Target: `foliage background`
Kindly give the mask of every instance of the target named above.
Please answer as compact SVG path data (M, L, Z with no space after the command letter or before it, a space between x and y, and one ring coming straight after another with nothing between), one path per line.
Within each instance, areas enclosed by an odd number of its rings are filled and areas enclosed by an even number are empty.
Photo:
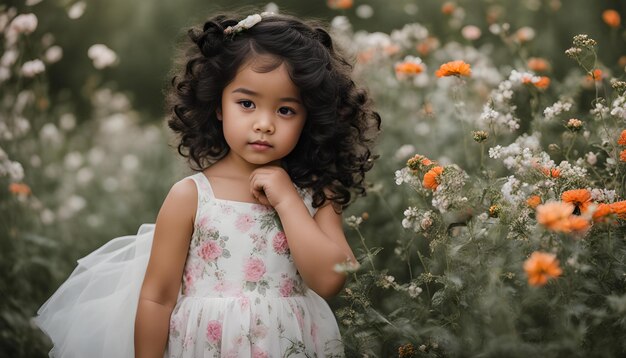
M9 192L10 175L0 176L0 295L0 356L45 357L49 348L47 339L28 320L73 269L75 261L113 237L134 233L142 222L152 222L171 184L189 173L168 143L168 133L164 124L162 92L167 85L173 50L185 27L199 23L214 10L247 5L262 7L265 3L246 1L89 1L81 18L70 19L67 12L76 2L45 0L30 6L21 1L9 1L0 5L1 12L36 13L39 23L35 32L20 39L16 72L24 61L39 57L50 42L63 48L63 57L33 79L16 76L0 84L0 120L8 124L18 116L29 120L29 130L13 139L0 138L0 148L23 166L24 180L33 193L24 197ZM412 189L394 184L394 172L404 166L405 159L395 153L402 144L412 144L420 154L442 163L455 163L471 174L479 172L479 146L466 150L463 142L470 139L468 126L463 133L453 113L443 110L430 117L423 115L422 106L430 100L444 106L455 101L447 90L434 86L420 88L404 83L395 84L394 63L403 56L383 58L376 66L358 65L359 81L370 89L384 121L378 149L381 158L369 178L374 190L350 207L345 216L368 214L358 233L345 227L351 243L363 256L363 267L369 262L361 248L361 234L368 248L381 247L372 262L378 270L361 270L349 285L364 296L357 299L345 294L330 303L338 312L350 355L397 356L400 344L428 345L428 351L416 351L415 355L494 355L498 352L576 354L585 333L564 314L559 316L563 325L573 327L544 345L524 346L519 337L505 341L499 336L488 338L469 329L477 329L489 334L503 329L488 322L450 322L468 329L434 331L425 329L442 324L428 313L432 303L420 301L407 312L403 295L391 293L376 280L392 275L397 283L407 283L426 270L415 253L429 253L429 241L406 231L401 224L405 208L420 201ZM279 8L302 16L317 17L329 22L337 15L347 16L354 31L389 33L409 23L420 23L443 44L454 43L477 50L489 67L506 78L513 68L523 68L529 55L549 59L552 69L550 75L555 85L540 103L547 107L562 95L574 95L577 114L587 114L597 93L567 79L585 76L576 63L564 55L574 35L584 33L597 40L599 64L613 77L624 79L624 68L617 64L626 47L623 27L611 30L601 20L602 11L611 7L625 16L626 5L623 1L491 0L454 2L464 15L451 18L441 13L442 1L357 1L347 10L330 9L324 1L291 1L275 1ZM535 39L520 47L490 33L486 14L495 8L499 13L498 23L509 23L512 30L527 26L535 30ZM87 55L90 45L104 43L120 58L115 66L96 70ZM482 307L463 307L483 315L489 303L504 316L509 310L497 305L496 298L514 294L494 283L492 301ZM495 241L487 250L518 266L525 250L502 252ZM536 314L541 316L545 297L524 287L514 293L537 303ZM506 145L522 133L532 131L532 114L526 112L519 130L502 139ZM562 141L562 127L544 127L543 145ZM482 37L473 41L465 40L458 30L469 23L482 29ZM470 90L464 90L471 115L478 116L483 102ZM615 297L624 297L622 260L614 273L616 285L611 288ZM371 18L356 16L359 5L370 5L374 12ZM344 321L346 308L354 308L361 322ZM625 332L624 323L611 321L613 338ZM509 175L501 163L491 162L495 177ZM437 64L452 59L432 58L428 68L431 78ZM476 286L491 273L471 271ZM411 252L406 263L398 259L398 248ZM528 98L517 97L522 113L528 108ZM614 341L607 352L625 352ZM446 350L433 348L435 342L449 342ZM582 146L573 150L578 157L584 154ZM492 350L484 348L495 342L503 343ZM461 338L456 341L446 335L455 333ZM597 322L607 323L598 312ZM603 91L609 97L608 80ZM586 349L604 342L600 339Z

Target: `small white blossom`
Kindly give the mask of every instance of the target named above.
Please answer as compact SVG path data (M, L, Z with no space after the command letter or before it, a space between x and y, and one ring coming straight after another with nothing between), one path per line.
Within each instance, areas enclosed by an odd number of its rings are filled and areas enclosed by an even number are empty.
M63 55L63 51L61 47L56 45L48 48L45 53L44 56L45 61L50 64L58 62L62 57Z
M97 69L101 69L112 66L117 63L117 56L114 51L102 44L96 44L91 46L88 50L88 56L93 62L94 67Z
M461 31L462 36L466 39L471 41L472 40L476 40L480 37L482 33L480 29L476 26L472 25L468 25L464 27L463 27Z
M35 14L30 13L28 14L21 14L15 17L9 25L9 31L19 34L29 34L35 31L38 24L38 20Z
M602 189L592 188L594 189L590 189L591 197L592 201L597 202L606 203L610 203L614 202L617 196L616 191L614 190Z
M55 219L55 215L52 211L48 209L44 209L41 213L40 215L40 219L41 221L44 225L48 225L53 223Z
M568 101L557 101L557 102L552 105L553 106L547 107L544 111L544 116L546 120L550 120L553 119L559 115L566 112L570 111L572 107L572 103Z
M45 71L45 67L44 63L40 60L39 59L35 59L35 60L28 61L23 64L21 69L21 73L26 77L30 78L35 76Z
M71 170L75 170L79 168L83 163L83 157L81 153L76 151L74 151L67 154L64 159L64 164L67 169Z
M9 67L13 65L17 60L19 56L19 54L17 50L13 49L6 50L0 59L0 66L5 67Z
M593 166L594 165L597 163L597 156L596 154L592 152L588 152L585 156L587 163L588 163Z
M86 3L83 1L79 1L75 3L68 9L68 17L71 19L77 19L81 17L82 17L86 8Z
M623 119L621 120L626 120L626 93L625 95L619 96L615 99L612 105L611 111L611 115Z
M413 283L411 283L408 288L407 290L409 295L411 298L415 298L421 294L423 290L418 286Z
M416 149L413 145L409 144L405 144L398 148L398 149L394 155L394 159L399 160L405 160L416 151Z
M60 128L66 131L70 131L76 127L76 117L71 113L65 113L60 117L59 122L59 124Z
M364 19L368 19L372 17L374 13L374 12L373 8L369 5L363 4L365 5L359 5L356 9L356 15L360 18Z

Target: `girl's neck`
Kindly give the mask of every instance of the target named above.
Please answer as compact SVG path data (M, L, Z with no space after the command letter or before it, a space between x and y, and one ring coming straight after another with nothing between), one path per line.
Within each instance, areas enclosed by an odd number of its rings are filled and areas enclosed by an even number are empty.
M234 178L249 178L253 171L262 166L281 166L280 160L262 165L250 163L235 155L231 151L227 155L211 166L216 170L216 175L219 171L220 176L226 176Z

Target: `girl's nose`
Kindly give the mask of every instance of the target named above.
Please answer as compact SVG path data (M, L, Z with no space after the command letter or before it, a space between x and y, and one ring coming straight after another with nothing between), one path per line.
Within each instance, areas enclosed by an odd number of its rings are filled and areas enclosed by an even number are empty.
M275 129L272 121L270 117L268 116L262 116L256 120L254 124L254 131L264 133L271 134L273 133Z

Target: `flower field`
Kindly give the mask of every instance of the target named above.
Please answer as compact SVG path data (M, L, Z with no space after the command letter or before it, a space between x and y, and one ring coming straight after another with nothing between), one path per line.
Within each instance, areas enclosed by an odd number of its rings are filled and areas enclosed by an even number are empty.
M429 357L626 356L626 64L625 5L617 1L459 1L398 2L406 23L393 23L393 30L380 32L374 19L384 11L386 1L323 1L336 43L352 56L358 81L368 88L383 121L377 149L379 158L368 178L367 196L359 199L344 213L346 233L361 266L335 268L349 275L345 289L332 302L349 357ZM50 344L29 319L75 266L75 261L113 237L135 233L141 223L152 222L170 184L190 173L176 153L162 118L136 107L132 94L119 88L106 72L124 64L125 56L102 43L91 44L75 61L89 64L75 86L59 86L57 67L77 50L57 44L54 22L41 14L54 8L78 20L90 6L80 1L68 7L32 0L14 7L0 5L0 102L0 294L0 356L45 357Z

